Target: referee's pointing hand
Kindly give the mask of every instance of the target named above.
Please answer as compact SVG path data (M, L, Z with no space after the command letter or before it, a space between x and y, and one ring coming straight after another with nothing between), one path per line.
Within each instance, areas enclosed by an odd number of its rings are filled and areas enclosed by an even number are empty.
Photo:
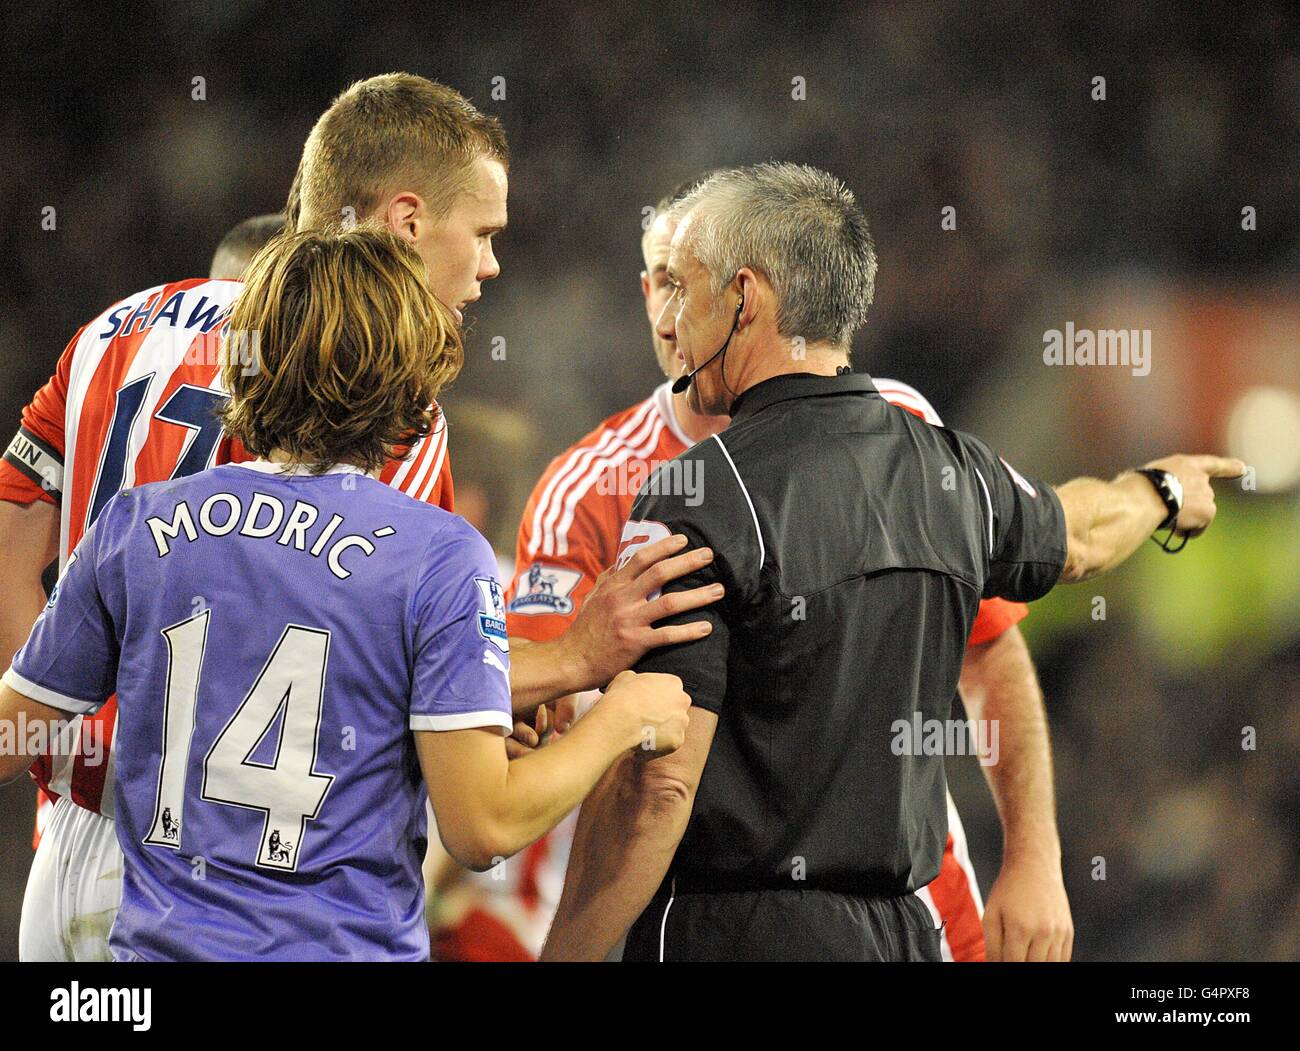
M1169 471L1178 477L1183 489L1183 506L1175 524L1177 533L1198 536L1213 522L1217 511L1211 480L1215 478L1237 478L1245 473L1247 465L1239 459L1201 454L1197 455L1175 455L1152 461L1148 467Z

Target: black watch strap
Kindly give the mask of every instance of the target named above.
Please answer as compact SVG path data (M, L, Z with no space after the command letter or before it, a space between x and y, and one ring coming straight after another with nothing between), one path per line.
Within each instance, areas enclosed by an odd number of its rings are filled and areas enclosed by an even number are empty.
M1148 478L1165 504L1169 515L1157 527L1157 531L1171 527L1175 522L1182 509L1182 502L1178 499L1168 481L1168 472L1162 470L1150 468L1142 468L1135 472Z
M1173 542L1176 536L1176 521L1182 509L1181 488L1171 484L1171 473L1159 469L1143 468L1136 471L1149 479L1164 502L1169 513L1164 521L1157 527L1155 532L1168 531L1163 537L1151 536L1152 540L1168 553L1175 554L1183 549L1190 538L1189 534L1180 535L1181 543L1174 547Z

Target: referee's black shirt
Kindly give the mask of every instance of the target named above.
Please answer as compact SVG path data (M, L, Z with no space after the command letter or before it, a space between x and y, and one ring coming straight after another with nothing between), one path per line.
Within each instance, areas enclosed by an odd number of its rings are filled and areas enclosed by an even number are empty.
M737 399L730 427L660 468L639 494L623 537L628 547L678 531L716 552L711 566L670 586L675 590L721 581L727 597L705 612L714 630L701 641L650 652L635 669L679 674L696 706L715 712L719 720L690 821L668 874L680 890L820 889L863 896L896 896L922 888L938 874L947 829L943 756L895 753L896 720L949 719L966 645L981 596L1032 601L1057 583L1067 552L1061 504L1050 487L1018 475L977 438L925 422L885 401L864 374L825 377L802 374L777 377L756 385ZM699 610L674 619L700 620Z

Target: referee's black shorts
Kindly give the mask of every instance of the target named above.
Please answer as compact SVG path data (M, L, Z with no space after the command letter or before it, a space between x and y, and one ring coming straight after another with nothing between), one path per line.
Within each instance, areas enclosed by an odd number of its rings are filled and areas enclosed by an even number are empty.
M914 893L898 897L863 897L813 889L786 889L674 892L663 887L627 934L623 961L745 962L812 961L868 962L941 961L940 934L926 905Z

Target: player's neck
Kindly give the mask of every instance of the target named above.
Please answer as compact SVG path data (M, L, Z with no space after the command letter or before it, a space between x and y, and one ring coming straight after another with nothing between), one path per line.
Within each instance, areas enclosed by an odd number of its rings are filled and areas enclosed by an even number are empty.
M296 468L301 467L309 470L315 465L296 459L289 453L278 448L272 450L266 458L269 462L291 466ZM341 466L361 467L345 460L337 464L330 464L331 468ZM366 472L369 477L379 477L382 469Z
M672 395L672 406L679 428L692 442L700 442L725 429L731 420L728 416L708 416L697 413L688 404L689 391Z

